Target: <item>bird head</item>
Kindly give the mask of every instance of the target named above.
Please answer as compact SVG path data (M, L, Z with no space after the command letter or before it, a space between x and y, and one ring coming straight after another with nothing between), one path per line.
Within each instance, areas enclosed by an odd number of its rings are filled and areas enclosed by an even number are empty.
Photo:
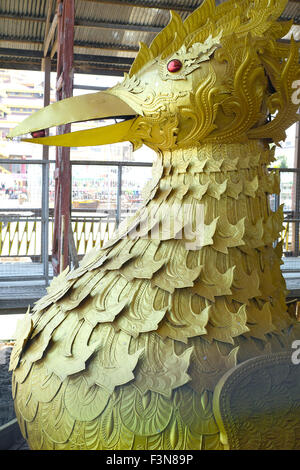
M70 98L54 103L30 116L12 131L8 137L31 133L33 138L23 140L49 145L69 146L100 145L130 140L135 147L145 144L156 150L172 149L213 142L220 143L244 142L250 139L266 139L277 143L286 138L285 130L299 119L296 113L298 105L293 102L293 83L299 78L298 47L292 37L291 43L277 42L291 29L291 22L276 21L284 10L288 0L229 0L217 6L214 0L205 0L184 22L176 12L171 12L170 22L154 39L150 46L140 43L140 50L129 72L119 84L105 91ZM110 126L68 133L50 137L40 137L42 129L69 123L106 118L118 118L122 121Z

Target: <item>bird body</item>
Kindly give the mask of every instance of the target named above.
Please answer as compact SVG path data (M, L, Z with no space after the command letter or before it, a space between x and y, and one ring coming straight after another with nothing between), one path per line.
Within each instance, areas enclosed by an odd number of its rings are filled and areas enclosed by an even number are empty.
M230 0L216 8L211 0L205 2L183 23L175 13L170 23L154 40L149 49L143 44L129 75L108 92L129 105L139 117L126 121L126 138L137 148L142 142L157 151L151 180L145 189L143 205L134 216L124 222L102 249L97 248L86 254L77 269L63 272L53 280L45 297L38 301L22 322L11 358L15 407L21 430L33 449L122 449L152 450L223 449L222 435L214 417L212 402L215 386L226 372L247 359L290 348L293 339L299 338L299 325L287 314L285 282L280 271L282 250L280 243L274 247L282 228L282 207L274 213L270 208L269 195L279 193L279 175L267 169L275 156L268 139L279 141L285 128L297 119L295 106L290 103L290 85L297 75L297 49L293 45L275 52L275 39L288 26L275 22L286 2L254 2L258 10L254 15L252 2L244 0L245 13ZM269 123L265 118L266 110L278 102L282 104L275 119ZM34 141L51 144L55 141L45 137ZM275 98L270 91L269 78L277 90ZM284 54L289 58L283 64L278 58ZM252 12L252 24L247 13Z

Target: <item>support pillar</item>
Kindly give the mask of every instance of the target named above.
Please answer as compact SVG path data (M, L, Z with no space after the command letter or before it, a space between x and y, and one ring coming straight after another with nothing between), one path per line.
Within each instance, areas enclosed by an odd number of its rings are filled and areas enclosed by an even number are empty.
M70 148L58 147L56 151L55 188L54 223L52 254L52 260L54 275L57 275L69 265L69 234L71 223L71 179ZM73 55L74 33L74 0L58 0L57 5L57 17L58 21L57 28L57 82L56 97L57 101L63 99L73 96ZM67 133L71 131L71 125L67 124L57 127L57 134Z
M49 167L48 163L42 164L42 230L41 251L42 255L43 273L45 281L47 287L49 280ZM44 108L50 104L50 83L51 65L51 61L50 57L45 57L42 61L42 70L44 73ZM42 158L45 162L49 160L49 146L43 146L42 154ZM46 130L46 136L50 133Z

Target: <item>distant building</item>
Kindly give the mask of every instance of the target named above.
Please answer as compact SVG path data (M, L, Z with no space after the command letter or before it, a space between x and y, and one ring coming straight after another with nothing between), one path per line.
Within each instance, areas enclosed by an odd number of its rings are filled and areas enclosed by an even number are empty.
M43 74L39 72L31 72L0 69L0 159L20 160L41 159L42 155L42 146L23 142L18 138L11 141L5 139L9 131L31 114L43 107ZM109 199L112 205L116 206L117 186L118 182L116 166L91 166L87 165L73 166L73 201L79 201ZM105 146L72 148L70 158L79 161L105 161L109 162L122 161L140 161L153 162L153 152L145 147L134 153L129 142ZM25 187L31 195L35 192L36 196L32 201L40 205L41 179L41 167L36 165L5 163L0 163L0 174L9 186L13 186L16 192L23 191ZM141 199L141 190L151 176L151 168L144 169L124 167L122 177L123 208L130 205L133 200L139 203ZM50 167L50 208L54 203L54 163ZM90 121L85 123L77 123L72 125L72 130L86 129L104 124ZM51 102L55 102L55 74L52 75ZM49 159L54 161L56 156L55 147L50 147L49 154ZM88 76L89 85L93 78L97 87L101 77ZM74 90L74 94L86 93L82 90ZM84 77L80 75L81 85ZM117 78L114 77L112 85Z

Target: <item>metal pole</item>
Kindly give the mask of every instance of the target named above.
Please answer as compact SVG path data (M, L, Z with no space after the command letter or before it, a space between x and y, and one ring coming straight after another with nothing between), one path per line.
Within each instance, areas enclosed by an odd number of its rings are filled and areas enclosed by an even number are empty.
M120 223L121 213L121 204L122 186L122 167L120 164L118 167L118 174L117 193L117 202L116 221L116 226L118 227Z
M72 162L70 160L70 179L71 183L70 198L70 210L69 229L68 234L69 248L70 268L72 267L76 269L79 265L79 261L75 244L72 226L72 205L73 197L72 190L73 178L72 174L73 168Z
M48 162L42 165L42 207L41 216L42 214L41 223L42 227L41 242L41 250L43 269L43 274L46 286L49 284L49 162L49 146L43 146L43 160ZM51 63L51 59L47 57L42 60L42 69L44 72L44 107L50 104L50 85Z
M300 212L300 173L298 170L294 176L293 193L293 203L294 219L298 219ZM299 256L299 231L300 225L298 221L293 224L292 248L295 257ZM300 169L300 121L296 125L295 153L295 165L294 165L296 169Z
M46 287L49 283L49 165L45 163L42 167L42 217L41 221L42 227L42 253L43 273L45 281Z

